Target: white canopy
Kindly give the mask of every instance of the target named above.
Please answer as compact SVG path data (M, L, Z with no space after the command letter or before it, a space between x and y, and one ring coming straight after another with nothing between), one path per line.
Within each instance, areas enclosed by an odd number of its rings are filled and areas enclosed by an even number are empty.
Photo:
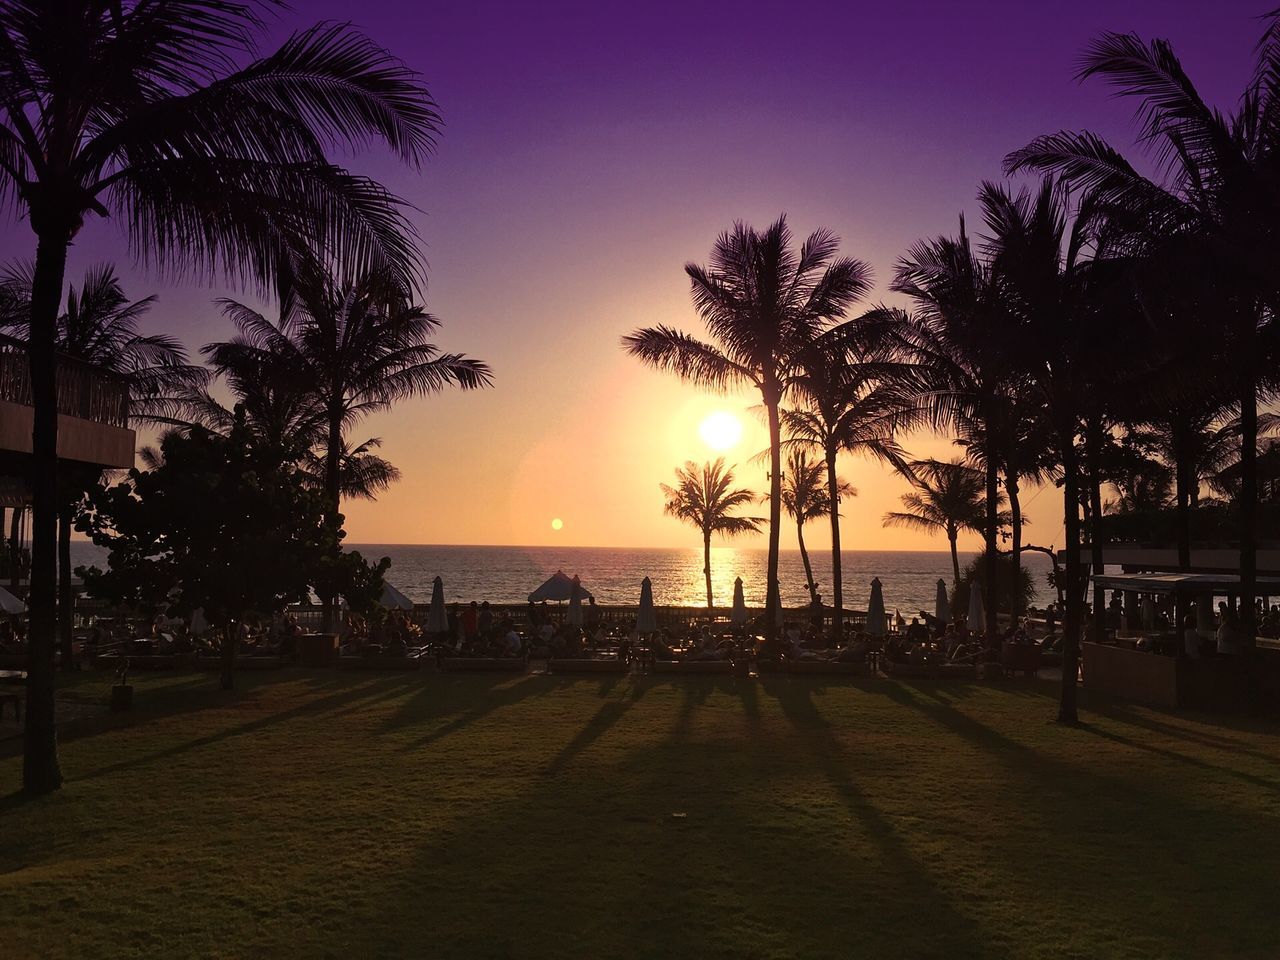
M8 591L0 586L0 613L11 615L18 615L26 612L26 607L24 603Z
M575 581L579 582L578 587L581 592L581 599L589 599L593 597L590 591L583 587L576 576L572 579L561 570L557 572L528 596L529 602L556 601L566 601L571 599Z
M745 625L748 620L747 610L745 604L743 582L740 576L735 579L730 621L736 625Z
M951 619L951 611L948 593L944 579L939 578L936 587L935 610L935 615L937 619L945 623L949 623Z
M870 636L879 637L885 636L887 632L887 620L884 603L881 582L878 578L874 578L871 583L871 592L868 604L865 630Z
M986 629L986 618L982 592L982 584L976 580L972 580L971 585L967 619L967 629L974 633L984 633Z
M432 595L425 629L428 634L442 634L447 633L449 628L447 614L445 607L442 578L436 575L433 582Z
M385 581L379 603L383 607L389 609L412 610L414 605L412 601L408 598L392 584Z
M636 631L641 634L651 634L657 631L656 613L655 613L651 581L649 577L645 577L642 581L636 627Z

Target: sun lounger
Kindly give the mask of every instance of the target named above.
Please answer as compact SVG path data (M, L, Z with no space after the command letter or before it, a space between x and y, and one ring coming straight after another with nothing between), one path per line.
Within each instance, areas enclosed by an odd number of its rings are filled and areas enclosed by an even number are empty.
M630 663L620 659L551 659L547 661L547 672L560 674L573 673L614 674L624 674L630 671Z
M856 676L863 677L871 675L867 664L854 661L833 661L817 659L799 659L788 661L787 666L787 672L793 675L842 676Z
M399 671L411 671L420 669L423 661L417 657L371 656L340 656L335 659L336 668L340 670Z
M243 655L235 657L234 670L243 672L275 670L285 667L289 662L286 658L271 656L256 656ZM199 657L196 662L199 668L206 671L220 671L224 665L221 657Z
M481 671L523 673L527 668L527 660L520 658L474 658L446 657L439 662L443 670L450 671Z
M731 661L725 660L683 661L668 661L658 660L653 663L653 673L684 675L727 675L733 673L733 665Z

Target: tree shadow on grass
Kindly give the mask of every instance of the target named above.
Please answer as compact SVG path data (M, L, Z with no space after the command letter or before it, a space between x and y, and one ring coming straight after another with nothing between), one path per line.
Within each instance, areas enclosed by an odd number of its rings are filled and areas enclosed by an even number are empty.
M1105 702L1091 706L1092 711L1112 720L1173 739L1181 740L1229 753L1247 756L1280 766L1280 750L1270 754L1249 748L1241 740L1210 731L1233 730L1249 733L1271 732L1280 733L1280 727L1260 721L1256 726L1240 726L1221 721L1219 717L1207 717L1148 708L1142 713L1136 712L1126 704L1118 702ZM1167 720L1156 719L1158 715L1166 716Z
M553 776L559 774L580 754L598 740L631 709L643 695L645 687L638 683L633 685L632 694L623 700L613 699L606 701L546 767L544 771L544 775Z
M455 694L459 691L468 698L469 706L442 726L402 747L404 751L418 750L459 732L480 720L501 709L512 706L530 698L543 696L576 682L573 678L526 674L520 676L513 682L480 686L473 677L455 687ZM400 726L432 717L448 716L451 711L447 706L445 711L425 714L416 720L408 719ZM400 714L411 718L411 705L405 705ZM415 700L420 701L431 696L429 688ZM476 698L473 693L479 685L481 697Z
M102 767L77 776L76 780L90 780L147 765L240 736L253 733L302 716L324 713L354 701L369 697L390 686L403 686L403 678L396 676L354 681L342 689L323 697L309 697L294 707L221 729L211 734L180 743L160 751ZM222 707L247 702L243 694L250 691L235 691L236 697L230 701L224 698L203 704L204 708Z

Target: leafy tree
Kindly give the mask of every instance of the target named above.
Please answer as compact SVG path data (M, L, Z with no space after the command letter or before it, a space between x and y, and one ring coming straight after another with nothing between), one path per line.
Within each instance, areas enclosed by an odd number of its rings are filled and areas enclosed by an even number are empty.
M56 572L57 472L56 328L69 246L89 217L112 217L142 260L171 271L193 270L267 283L301 251L319 250L322 257L358 270L390 270L410 285L422 272L413 232L396 199L375 182L333 165L328 149L384 142L403 160L416 164L431 150L439 121L432 101L413 72L347 24L321 24L291 36L276 52L259 58L254 50L270 0L61 0L57 3L14 0L0 6L0 84L6 92L0 116L0 198L31 225L36 242L31 301L30 367L34 417L31 481L34 513L30 603L31 647L23 778L26 791L40 794L60 787L53 695Z
M755 496L749 489L733 489L734 477L732 470L725 467L723 457L712 463L705 463L700 467L691 461L676 469L676 485L659 484L666 498L664 512L699 529L702 533L704 552L704 571L708 610L713 606L710 551L711 538L715 534L730 537L759 530L761 518L735 516L735 512L754 501Z
M392 274L364 274L351 281L335 280L312 268L300 274L299 281L283 294L278 321L273 322L249 307L232 300L223 301L224 313L235 322L238 334L232 341L207 345L203 351L219 372L243 379L244 372L271 369L310 401L314 424L323 443L323 491L330 520L340 514L345 464L349 488L353 476L365 481L364 493L389 480L385 461L376 462L368 453L368 441L354 460L346 436L351 424L408 396L434 393L451 386L472 390L492 384L489 367L481 361L458 354L442 353L428 338L439 326L439 321L409 301L407 291ZM332 598L324 596L326 622L332 614Z
M226 437L200 428L169 432L162 441L160 461L150 470L132 469L124 482L92 488L75 526L110 551L107 569L81 569L89 592L129 607L187 615L200 607L211 624L223 628L222 687L232 687L237 638L235 627L250 616L270 616L307 597L313 585L350 593L355 606L365 607L377 596L387 559L370 569L357 554L338 554L341 531L325 514L323 500L293 465L281 462L272 449L257 442L241 417Z
M1002 600L1000 611L1012 615L1016 605L1017 609L1025 609L1036 593L1032 575L1024 566L1015 563L1011 554L1001 554L997 564L997 575L1000 580L997 594ZM967 616L972 582L985 585L986 567L983 557L974 555L961 571L952 594L951 603L954 615L958 617Z
M778 568L781 500L781 403L801 368L804 350L870 288L870 269L865 263L849 258L835 259L839 239L827 230L814 231L795 251L785 215L761 233L740 221L717 239L707 267L687 263L694 305L710 334L711 343L666 326L640 329L622 338L624 348L645 364L674 373L684 380L717 390L748 384L760 392L768 420L770 461L768 568L765 622L767 635L773 638L779 625L774 620L779 604Z
M99 374L121 378L129 389L129 421L137 426L167 421L185 408L184 396L203 387L209 378L205 368L188 363L185 349L173 336L141 333L138 327L155 302L154 296L130 302L112 266L100 265L88 270L79 289L72 285L67 295L65 311L58 316L57 353L92 365ZM74 600L70 554L71 532L75 510L85 488L98 480L101 472L75 464L64 464L60 483L58 529L58 589L59 629L64 670L74 670L72 618ZM0 323L24 338L30 333L32 272L30 265L16 265L0 277L0 303L5 304Z

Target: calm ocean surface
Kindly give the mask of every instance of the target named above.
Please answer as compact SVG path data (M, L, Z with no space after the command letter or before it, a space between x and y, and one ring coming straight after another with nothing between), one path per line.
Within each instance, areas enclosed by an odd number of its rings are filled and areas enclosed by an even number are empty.
M525 602L527 595L557 570L578 576L601 604L630 604L638 602L640 582L646 575L652 578L655 602L660 605L702 605L705 601L700 548L665 549L399 545L350 544L368 559L388 556L393 563L386 578L414 601L429 602L433 577L442 576L447 601ZM881 578L887 610L899 609L907 616L923 608L932 612L937 578L952 579L948 552L852 551L842 554L846 608L865 609L872 577ZM748 606L763 606L767 550L713 546L712 563L713 587L716 604L730 605L734 579L741 575ZM803 567L798 551L782 551L780 577L783 600L788 606L807 604ZM1024 558L1039 594L1036 605L1043 605L1051 594L1047 584L1048 558L1030 554ZM830 601L830 566L828 553L818 550L810 555L824 600ZM86 542L73 543L73 564L103 563L104 552ZM973 554L961 554L962 567Z

